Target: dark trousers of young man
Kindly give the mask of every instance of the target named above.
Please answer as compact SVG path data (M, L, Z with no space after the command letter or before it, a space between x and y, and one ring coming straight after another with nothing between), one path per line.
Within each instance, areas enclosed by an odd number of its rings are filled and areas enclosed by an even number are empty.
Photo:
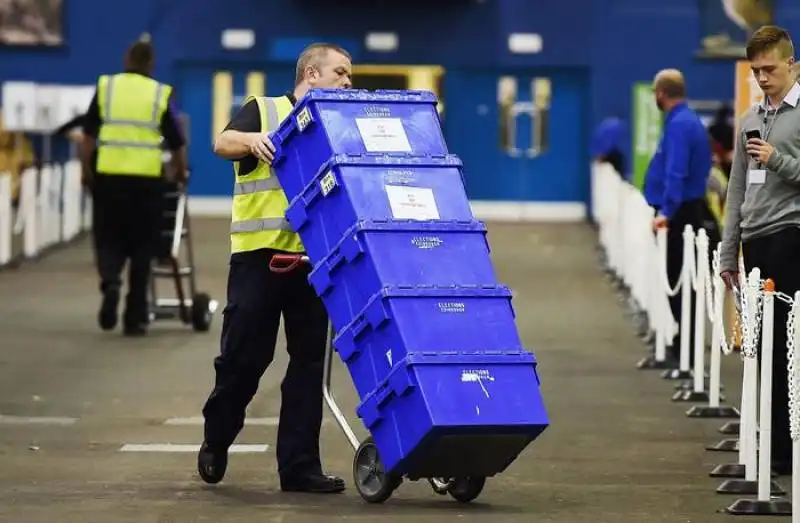
M792 443L790 435L788 401L787 336L787 318L791 306L778 299L774 299L774 322L771 413L772 417L772 433L771 448L773 467L780 474L790 473L792 462ZM772 279L775 283L776 290L793 297L795 292L800 289L800 273L797 269L800 262L800 228L790 227L767 236L750 240L742 244L745 268L749 272L757 266L760 270L762 279ZM760 361L760 342L758 346Z
M203 409L205 420L205 444L215 453L225 452L234 441L244 425L246 408L256 393L261 378L273 360L281 316L283 316L289 363L281 388L281 407L276 449L279 474L283 485L322 474L319 443L323 403L322 385L324 356L328 331L328 318L324 306L307 280L310 269L307 264L287 273L274 273L269 270L269 261L275 251L262 249L232 256L228 281L227 304L223 313L221 352L214 362L216 374L215 385Z

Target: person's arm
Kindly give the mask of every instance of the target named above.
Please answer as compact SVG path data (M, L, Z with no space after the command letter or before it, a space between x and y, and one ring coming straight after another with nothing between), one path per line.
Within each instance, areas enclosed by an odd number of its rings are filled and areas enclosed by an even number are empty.
M95 92L83 121L83 127L84 139L80 144L79 151L83 174L82 179L84 184L88 184L93 167L93 158L96 147L96 143L102 123L97 96L97 92Z
M725 219L720 250L720 272L738 272L738 265L739 247L741 236L740 226L741 220L741 208L744 201L747 185L747 177L748 159L743 138L743 133L739 133L735 141L731 173L727 188L727 193L725 199Z
M769 171L773 172L783 179L790 182L796 183L800 183L800 158L796 158L787 153L780 152L773 147L773 151L766 163L766 167Z
M172 152L171 159L172 166L179 180L185 180L187 176L188 165L187 158L185 137L180 127L171 97L170 98L167 108L162 117L160 128L168 149Z
M230 160L240 160L253 155L253 145L261 136L261 119L258 105L255 100L251 100L240 108L220 135L216 139L213 146L214 153L223 158Z
M670 220L674 217L675 213L682 202L686 180L688 176L689 154L689 143L688 136L680 122L675 122L665 127L665 135L663 143L664 165L664 191L660 214Z

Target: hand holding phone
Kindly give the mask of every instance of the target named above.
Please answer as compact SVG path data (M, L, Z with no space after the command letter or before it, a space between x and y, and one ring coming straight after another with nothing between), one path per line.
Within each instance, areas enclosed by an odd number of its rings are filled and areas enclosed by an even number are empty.
M761 135L759 130L757 129L752 129L745 132L746 139L748 143L751 139L761 139ZM750 155L755 158L756 156L752 154Z

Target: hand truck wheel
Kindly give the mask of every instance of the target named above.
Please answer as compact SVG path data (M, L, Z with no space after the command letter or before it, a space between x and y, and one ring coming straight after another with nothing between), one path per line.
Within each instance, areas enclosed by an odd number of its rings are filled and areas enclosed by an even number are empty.
M212 318L212 314L209 308L211 300L210 296L205 293L198 293L192 297L191 317L191 321L193 329L198 332L205 332L209 330Z
M354 456L353 465L354 484L360 496L369 503L384 503L402 482L402 478L386 475L377 448L371 436L361 443Z
M467 503L472 501L480 495L485 485L486 477L467 477L465 478L457 478L451 481L448 487L448 492L452 498L461 503Z

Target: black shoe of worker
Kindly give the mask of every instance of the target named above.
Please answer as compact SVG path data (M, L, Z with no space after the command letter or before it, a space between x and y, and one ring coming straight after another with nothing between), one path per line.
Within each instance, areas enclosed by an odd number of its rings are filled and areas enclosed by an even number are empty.
M281 479L281 490L285 492L329 493L339 493L344 491L346 487L343 479L335 476L320 474L314 474L303 477Z
M116 326L118 321L118 305L120 297L119 289L115 288L109 288L104 291L100 310L98 316L98 321L101 328L105 331L113 330Z
M202 443L198 456L198 472L203 481L210 484L215 484L220 482L224 477L226 472L228 460L228 455L227 450L221 450L211 449L206 442Z
M147 334L147 328L146 324L136 324L132 325L125 325L124 329L123 334L128 337L138 337L143 336Z

